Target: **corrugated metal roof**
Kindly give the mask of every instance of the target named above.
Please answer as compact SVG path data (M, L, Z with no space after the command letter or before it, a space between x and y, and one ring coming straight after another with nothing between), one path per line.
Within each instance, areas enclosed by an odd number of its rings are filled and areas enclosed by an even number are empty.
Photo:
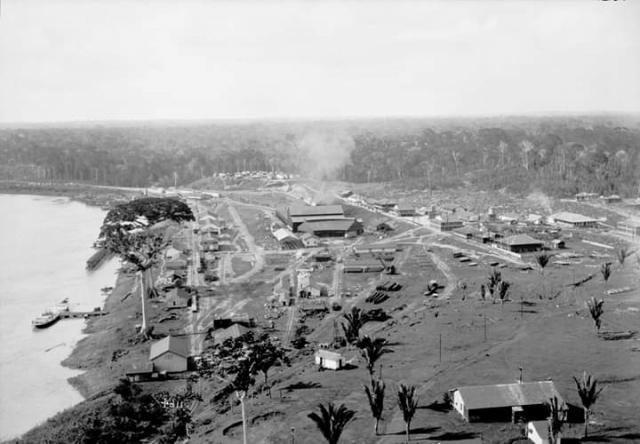
M289 216L301 216L303 217L323 215L343 215L344 211L341 205L321 205L317 206L295 206L289 208Z
M149 360L152 360L169 351L185 358L189 358L189 344L184 338L180 338L173 336L168 336L152 344L150 348Z
M597 220L589 217L574 213L568 212L560 212L553 215L552 218L557 221L573 223L580 223L597 222Z
M528 245L537 244L541 245L544 243L541 241L533 238L525 234L520 234L505 238L502 242L507 245Z
M553 396L557 397L561 404L564 402L552 381L539 381L533 382L461 387L456 389L460 394L464 402L466 408L470 410L477 409L519 406L536 405L547 403Z
M298 231L309 232L334 231L349 231L356 222L355 219L346 218L344 219L322 220L315 220L307 221L298 227Z

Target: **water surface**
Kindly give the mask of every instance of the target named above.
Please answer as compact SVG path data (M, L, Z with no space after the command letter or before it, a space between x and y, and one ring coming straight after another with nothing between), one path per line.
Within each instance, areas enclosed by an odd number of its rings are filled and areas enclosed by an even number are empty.
M105 214L103 210L72 201L66 198L0 194L0 342L0 439L15 437L63 409L82 401L80 394L68 384L67 379L80 373L59 365L71 352L75 343L82 338L83 319L62 320L47 329L33 330L30 321L48 307L68 297L73 309L88 309L102 305L104 298L99 289L115 284L117 261L113 260L90 274L85 269L86 261L94 251L91 247Z

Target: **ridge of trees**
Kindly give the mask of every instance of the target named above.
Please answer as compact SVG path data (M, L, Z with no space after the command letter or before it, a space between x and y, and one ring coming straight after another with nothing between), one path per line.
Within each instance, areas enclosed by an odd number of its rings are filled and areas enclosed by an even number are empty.
M408 181L426 187L446 188L465 182L487 189L506 188L516 192L530 186L554 195L568 195L581 191L627 195L636 194L640 180L640 127L633 121L628 127L624 118L557 117L552 118L486 119L461 121L411 120L328 122L213 124L174 126L151 126L1 129L0 137L0 179L48 181L76 181L106 185L143 187L157 185L188 184L216 173L254 170L308 173L354 182ZM328 147L336 162L329 162L323 155ZM311 139L307 134L321 134Z

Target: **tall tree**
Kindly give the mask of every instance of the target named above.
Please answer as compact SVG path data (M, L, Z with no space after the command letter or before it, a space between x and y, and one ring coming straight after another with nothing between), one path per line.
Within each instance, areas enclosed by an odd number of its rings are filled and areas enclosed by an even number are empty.
M289 362L288 358L284 349L276 345L266 337L263 337L262 339L251 346L251 356L255 364L255 369L260 372L263 373L265 386L268 386L268 371L274 366L281 363L288 364ZM268 389L269 397L271 397L271 391L269 386Z
M364 390L368 400L372 416L375 420L374 432L376 436L378 435L379 425L384 408L384 401L385 385L382 380L375 380L371 379L371 387L363 385Z
M318 406L321 413L313 412L307 415L315 424L329 444L337 444L339 439L348 423L352 421L356 412L347 408L343 403L337 407L332 403L328 403L326 407L320 403Z
M410 436L410 430L411 422L414 416L418 406L418 398L415 392L415 386L405 386L404 384L400 384L397 394L397 399L398 405L402 412L404 421L406 426L405 433L406 431L406 441L409 442Z
M511 287L511 283L506 281L501 281L498 286L498 298L500 299L501 305L503 305L505 300L507 299L510 287Z
M365 360L367 369L369 373L371 382L373 383L374 368L376 363L382 356L382 355L391 351L386 345L387 341L383 338L371 338L366 335L358 341L357 345L360 350L362 356Z
M594 323L596 330L598 334L601 327L601 318L604 312L603 308L604 300L602 299L598 300L594 297L587 301L587 306Z
M598 389L597 384L597 379L589 375L584 371L581 380L573 376L577 389L584 411L584 437L588 437L588 424L591 408L596 402L604 387Z

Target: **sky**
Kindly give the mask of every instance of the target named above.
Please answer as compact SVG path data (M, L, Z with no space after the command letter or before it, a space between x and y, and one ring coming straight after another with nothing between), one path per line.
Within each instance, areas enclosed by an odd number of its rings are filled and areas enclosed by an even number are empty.
M380 1L182 1L0 0L0 123L175 119L272 119L419 116L453 116L559 113L640 112L640 1Z

